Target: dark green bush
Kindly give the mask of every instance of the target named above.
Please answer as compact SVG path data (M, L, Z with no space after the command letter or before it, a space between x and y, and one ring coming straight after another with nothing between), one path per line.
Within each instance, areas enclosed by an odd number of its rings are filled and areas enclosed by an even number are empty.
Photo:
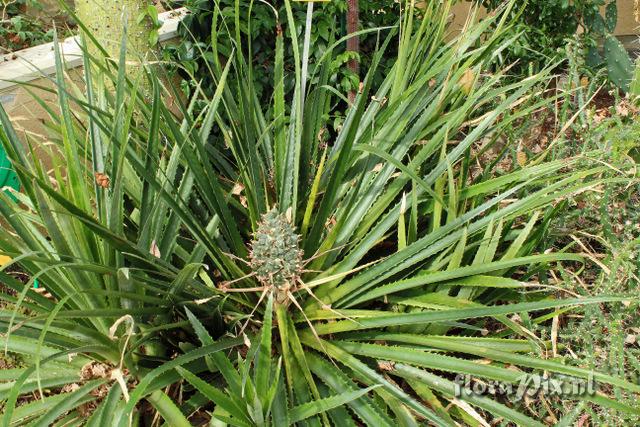
M285 84L288 90L293 86L293 76L286 72L293 69L291 44L288 33L284 1L276 0L270 4L241 0L238 5L238 21L235 20L236 0L222 0L218 3L225 26L233 35L238 29L250 47L250 52L245 52L253 61L256 82L259 95L270 92L270 85L273 81L276 34L279 24L285 35ZM214 51L211 45L211 32L215 3L207 0L187 0L180 3L192 12L185 19L181 28L182 40L180 44L168 48L168 53L184 67L184 73L194 77L196 81L202 81L205 91L212 86L210 68ZM313 64L321 57L332 42L347 35L346 24L347 0L337 0L315 5L311 41L314 48L310 60ZM347 68L347 63L355 57L361 61L363 70L368 68L379 40L376 33L371 33L361 36L361 54L349 53L342 45L332 64L330 83L345 93L358 88L359 78ZM400 2L374 1L360 2L361 29L384 27L396 25L400 11ZM303 33L307 3L298 2L291 5L298 25L297 33L300 38ZM376 82L380 84L394 57L395 50L390 48L376 76ZM216 48L219 55L227 58L233 48L232 40L220 40Z
M517 63L513 70L518 74L532 75L556 60L562 67L575 51L570 52L566 49L570 40L577 40L580 48L577 53L580 57L578 62L583 64L581 72L586 75L595 76L599 70L606 69L606 75L610 82L624 91L628 91L633 69L629 56L622 46L612 35L617 25L618 10L616 0L531 0L511 12L515 41L501 57L502 65ZM499 0L481 0L482 4L490 10L496 10L503 2Z
M504 58L505 62L520 61L519 68L524 71L534 72L547 64L551 60L563 55L567 37L572 39L581 25L586 29L585 38L591 38L596 33L601 33L604 28L604 20L596 20L595 15L599 15L598 8L604 4L606 0L532 0L512 12L514 23L513 32L521 34L509 49ZM504 2L497 0L483 0L482 4L490 10L494 10ZM611 1L612 6L615 7L615 1Z

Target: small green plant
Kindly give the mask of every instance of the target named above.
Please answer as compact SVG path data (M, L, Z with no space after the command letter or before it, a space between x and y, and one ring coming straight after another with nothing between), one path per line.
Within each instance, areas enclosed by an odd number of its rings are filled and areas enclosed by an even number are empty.
M149 43L152 47L157 45L159 38L159 30L162 26L162 21L159 20L158 10L156 6L152 5L149 5L146 10L137 17L137 23L140 24L146 20L150 21L149 28Z
M44 23L36 19L28 17L24 13L24 7L28 5L36 8L40 6L38 2L34 0L3 0L0 4L0 54L22 49L32 46L44 43L49 42L53 39L53 31L47 27Z
M590 112L579 143L589 150L597 149L593 155L608 166L605 176L609 179L593 193L584 193L569 200L552 225L550 234L556 247L581 246L589 255L587 264L578 268L563 268L560 272L562 279L561 286L569 292L585 296L602 293L633 294L638 292L640 282L638 278L640 250L640 201L638 197L640 185L637 170L638 110L626 99L614 99L613 105ZM638 309L637 301L627 301L623 306L602 308L588 307L584 317L561 320L564 324L559 336L584 363L596 369L608 369L612 374L624 376L637 384L640 373L638 343L640 323L636 313ZM637 425L640 419L637 414L586 405L583 417L595 425ZM623 404L634 404L635 397L615 390L616 399ZM553 406L559 410L566 407L563 402L555 402ZM570 138L566 144L576 144Z

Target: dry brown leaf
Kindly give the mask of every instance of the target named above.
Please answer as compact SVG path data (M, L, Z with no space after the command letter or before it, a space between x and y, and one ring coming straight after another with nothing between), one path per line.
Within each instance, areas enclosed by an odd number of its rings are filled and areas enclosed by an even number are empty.
M467 95L470 94L470 93L473 88L475 81L475 74L472 69L467 69L464 73L460 81L461 86L463 90Z
M393 372L395 369L395 365L393 362L387 361L378 361L378 368L382 371L389 372Z
M240 183L236 183L233 188L232 190L232 194L235 195L240 195L245 188L243 184Z
M98 186L102 188L107 189L110 187L110 180L109 176L103 173L97 172L96 171L95 176L96 182Z
M161 254L158 246L156 240L153 240L150 249L150 254L157 258L161 258Z

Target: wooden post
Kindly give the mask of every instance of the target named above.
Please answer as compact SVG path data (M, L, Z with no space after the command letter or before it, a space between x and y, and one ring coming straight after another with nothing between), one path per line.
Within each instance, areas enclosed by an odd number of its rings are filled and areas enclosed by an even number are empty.
M359 29L359 7L358 0L347 0L347 34L355 34ZM347 51L359 53L359 36L353 36L347 40ZM359 76L359 63L357 59L351 59L348 64L348 69ZM349 94L349 99L352 103L355 100L356 92L352 90Z

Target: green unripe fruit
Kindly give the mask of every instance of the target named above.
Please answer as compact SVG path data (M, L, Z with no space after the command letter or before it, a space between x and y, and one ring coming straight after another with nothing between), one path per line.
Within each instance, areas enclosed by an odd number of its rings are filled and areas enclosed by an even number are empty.
M303 252L299 247L300 236L296 233L294 228L287 220L284 214L279 213L275 208L263 215L261 220L250 244L250 265L258 280L264 287L272 287L285 292L294 287L301 274Z

